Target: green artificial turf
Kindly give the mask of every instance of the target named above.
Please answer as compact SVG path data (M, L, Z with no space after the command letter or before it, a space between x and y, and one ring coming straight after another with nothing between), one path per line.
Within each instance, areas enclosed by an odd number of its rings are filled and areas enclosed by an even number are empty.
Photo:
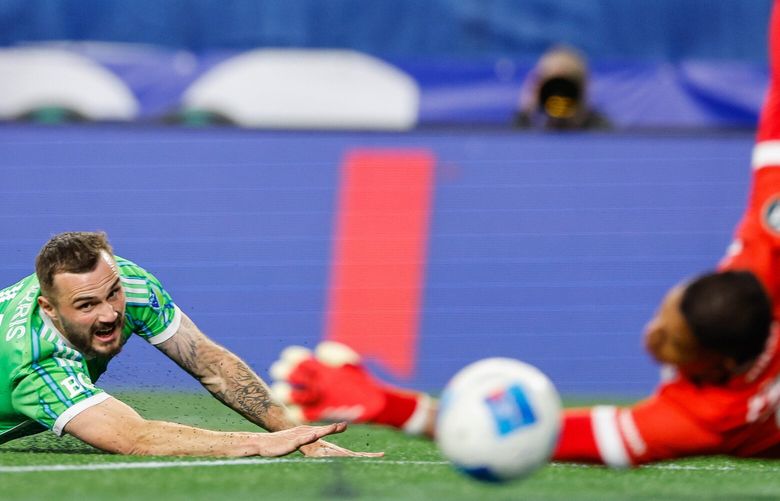
M313 460L294 454L280 460L140 457L116 456L102 453L69 437L59 439L48 433L0 445L0 499L89 500L95 499L196 500L286 499L293 500L350 499L449 500L681 500L696 499L719 500L780 500L780 462L734 459L718 457L664 463L627 471L616 471L594 466L552 464L523 481L498 485L481 484L456 472L442 458L432 443L388 430L366 426L352 426L347 432L334 438L334 442L358 450L384 450L387 456L380 459ZM207 395L134 393L119 396L149 418L163 419L222 430L250 430L254 428Z

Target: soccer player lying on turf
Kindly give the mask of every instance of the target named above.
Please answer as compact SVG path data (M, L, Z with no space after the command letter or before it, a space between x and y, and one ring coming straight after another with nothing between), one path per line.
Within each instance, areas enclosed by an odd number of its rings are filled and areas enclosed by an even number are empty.
M279 456L299 449L308 456L373 456L381 454L353 452L318 439L345 430L344 422L325 426L298 426L283 406L272 398L265 383L238 357L208 339L175 304L156 278L130 261L114 256L104 233L70 232L55 236L45 244L36 259L36 272L0 292L0 443L48 429L59 435L67 433L93 446L109 452L146 455ZM248 420L274 433L218 432L166 422L146 420L128 406L93 385L133 333L151 343L202 383L215 397Z
M565 411L554 460L604 463L616 467L695 455L726 454L743 457L780 457L780 334L775 320L780 319L780 121L780 0L775 1L770 27L771 78L769 92L762 111L753 159L753 181L748 207L736 233L736 238L718 271L671 288L645 330L645 346L652 357L665 366L663 380L654 395L628 409L607 406ZM326 343L314 356L298 349L284 352L281 362L272 367L272 376L282 380L279 392L308 420L341 418L394 426L410 433L432 435L435 425L435 403L429 397L385 385L370 377L352 351Z

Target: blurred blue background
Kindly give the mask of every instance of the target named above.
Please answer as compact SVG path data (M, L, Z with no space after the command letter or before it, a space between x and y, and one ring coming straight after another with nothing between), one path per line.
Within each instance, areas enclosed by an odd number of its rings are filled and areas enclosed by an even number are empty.
M33 257L49 234L79 228L107 230L119 255L136 261L157 275L175 299L206 333L237 352L262 373L288 344L314 345L322 338L341 161L352 148L427 148L436 155L437 163L416 367L412 378L396 382L436 391L460 366L486 356L515 356L540 366L566 394L640 394L653 388L658 373L641 348L640 333L667 288L684 278L713 267L726 248L746 197L752 137L746 134L699 137L572 134L454 133L367 134L353 133L253 133L245 131L90 127L54 128L0 127L0 215L0 281L9 284L32 269ZM187 375L137 339L115 360L105 378L109 385L192 387Z
M753 132L766 85L766 28L771 0L521 0L343 0L233 1L0 0L0 184L0 282L9 284L32 271L34 255L49 235L66 230L106 230L119 254L155 272L180 305L210 336L240 354L263 375L281 349L292 343L314 346L323 333L342 160L353 149L424 149L435 155L436 165L416 369L410 378L401 380L369 361L383 377L423 390L438 390L460 366L482 357L506 354L542 367L565 394L638 396L653 389L658 371L641 350L640 332L667 288L683 278L714 267L725 249L746 200ZM254 50L353 50L396 71L393 90L414 89L407 101L416 121L403 131L371 126L220 127L212 121L173 120L186 110L188 92L214 69ZM510 124L524 80L543 51L561 41L581 48L590 59L592 102L616 124L612 132L513 131ZM108 370L105 387L193 388L195 384L151 347L136 339ZM318 92L317 81L304 78L281 86L299 89L284 99L304 99ZM346 72L339 100L366 89L357 72ZM75 61L92 63L85 75L58 76ZM118 89L97 112L90 100L103 95L106 81ZM56 112L70 107L85 114L77 125ZM236 109L267 106L269 101L250 101ZM244 81L255 89L270 77Z

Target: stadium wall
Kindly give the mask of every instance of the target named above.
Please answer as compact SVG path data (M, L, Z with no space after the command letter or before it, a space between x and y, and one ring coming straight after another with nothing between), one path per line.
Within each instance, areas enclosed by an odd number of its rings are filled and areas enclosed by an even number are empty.
M141 128L94 126L55 128L0 126L0 226L0 283L9 284L32 271L33 258L42 243L55 231L107 230L118 254L136 261L157 275L184 311L218 342L239 353L263 375L282 348L293 343L312 346L326 336L359 342L371 365L385 377L421 389L438 390L455 371L470 361L489 356L514 356L541 367L566 394L640 394L654 387L658 371L642 352L640 333L666 289L680 279L713 267L726 248L746 197L752 136L745 134L700 137L580 134L444 133L277 133L230 129ZM104 380L106 387L194 388L194 382L156 351L136 338L112 364Z

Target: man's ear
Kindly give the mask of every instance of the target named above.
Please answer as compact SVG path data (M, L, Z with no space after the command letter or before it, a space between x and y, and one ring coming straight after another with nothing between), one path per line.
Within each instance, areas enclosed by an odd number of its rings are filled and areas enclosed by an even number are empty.
M39 306L44 312L48 316L54 320L57 316L56 311L54 307L54 303L48 298L44 296L39 296L37 300Z

